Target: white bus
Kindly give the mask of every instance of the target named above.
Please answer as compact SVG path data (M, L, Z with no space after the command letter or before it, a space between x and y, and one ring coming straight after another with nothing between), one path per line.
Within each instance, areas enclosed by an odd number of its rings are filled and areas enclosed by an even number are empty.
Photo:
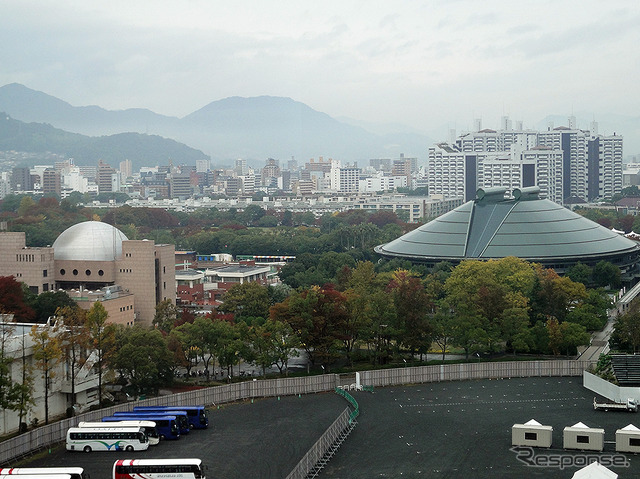
M160 442L160 437L156 427L156 423L152 421L123 420L121 421L108 423L104 422L79 422L77 427L82 428L97 428L101 429L105 428L122 427L141 427L144 433L147 435L150 446L156 445Z
M136 451L148 449L149 445L148 439L141 427L128 427L124 428L120 427L106 428L82 428L77 427L68 429L66 437L66 450L71 451L79 451L90 452L94 450L99 451Z
M82 467L45 467L41 468L23 467L17 468L0 468L0 476L37 476L43 479L43 476L60 475L68 475L72 479L89 479L89 476ZM25 479L23 477L13 479Z
M20 475L8 474L0 474L0 479L15 479L16 477L20 477L20 479L74 479L70 474L62 474L58 473L58 474L51 473L49 474L24 474Z
M186 458L182 459L123 459L115 461L113 468L113 475L112 479L136 479L144 477L146 479L160 479L169 477L173 479L205 479L204 467L201 460L196 458Z

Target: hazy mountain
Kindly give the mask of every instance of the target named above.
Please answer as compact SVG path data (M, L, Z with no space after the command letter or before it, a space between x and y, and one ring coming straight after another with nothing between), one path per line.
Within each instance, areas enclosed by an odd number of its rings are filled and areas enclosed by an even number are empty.
M91 137L55 128L48 124L36 123L26 123L12 118L5 113L0 113L0 150L12 150L36 153L49 152L65 155L74 159L77 165L94 165L101 159L117 168L119 162L129 158L132 162L134 170L144 166L160 164L166 165L170 159L175 164L195 164L196 159L208 159L204 153L172 140L155 135L148 135L136 133L121 133L109 136Z
M216 160L230 160L240 158L264 160L269 157L284 159L294 157L302 162L320 156L335 158L348 162L360 160L360 167L370 158L395 158L400 155L424 157L429 145L428 139L412 132L390 132L384 135L373 133L361 127L344 123L289 98L263 96L252 98L233 97L213 102L181 119L156 114L148 110L134 109L111 111L95 106L75 107L61 100L18 84L0 86L0 109L19 120L27 122L44 122L65 130L88 135L102 135L128 131L161 135L202 150Z
M0 111L4 111L14 118L26 122L48 123L55 127L68 131L91 136L107 135L125 132L152 133L159 134L159 130L169 129L180 123L178 118L159 115L149 110L143 109L133 109L114 111L106 110L97 106L85 106L77 107L47 94L30 89L20 84L14 83L0 87Z

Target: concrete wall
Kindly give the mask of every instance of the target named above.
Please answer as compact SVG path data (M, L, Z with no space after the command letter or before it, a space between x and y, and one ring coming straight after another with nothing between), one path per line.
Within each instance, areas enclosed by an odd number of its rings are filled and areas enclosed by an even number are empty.
M621 387L607 381L585 370L583 373L583 383L584 387L601 396L615 402L626 402L626 399L633 398L640 402L640 387Z

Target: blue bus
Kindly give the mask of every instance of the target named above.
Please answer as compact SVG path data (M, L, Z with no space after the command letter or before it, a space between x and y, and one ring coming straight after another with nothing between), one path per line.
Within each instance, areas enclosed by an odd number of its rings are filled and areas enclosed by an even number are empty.
M168 439L175 440L180 438L180 430L175 416L158 414L156 415L145 415L143 417L130 412L131 416L107 416L102 418L102 422L116 422L130 420L144 420L153 421L156 425L156 429L161 439Z
M181 434L188 434L190 430L188 417L186 411L182 410L175 410L167 411L151 410L146 412L138 411L118 411L111 414L116 417L125 416L139 416L144 420L144 416L151 415L168 415L175 416L177 425L178 425Z
M196 406L135 406L132 410L141 412L148 411L154 411L171 412L179 410L182 411L186 411L188 418L190 427L193 429L204 429L208 427L209 421L207 412L204 406L200 405Z

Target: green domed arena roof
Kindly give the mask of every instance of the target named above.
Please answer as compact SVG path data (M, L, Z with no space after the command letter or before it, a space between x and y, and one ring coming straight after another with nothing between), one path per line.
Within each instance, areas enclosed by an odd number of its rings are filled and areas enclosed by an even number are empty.
M531 261L548 263L556 258L563 261L591 260L637 252L640 248L639 244L549 200L538 198L539 187L531 187L513 190L513 198L505 198L506 188L479 189L477 193L477 198L390 242L376 247L375 252L388 257L396 257L419 261L460 261L466 259L495 259L510 256L514 256Z

